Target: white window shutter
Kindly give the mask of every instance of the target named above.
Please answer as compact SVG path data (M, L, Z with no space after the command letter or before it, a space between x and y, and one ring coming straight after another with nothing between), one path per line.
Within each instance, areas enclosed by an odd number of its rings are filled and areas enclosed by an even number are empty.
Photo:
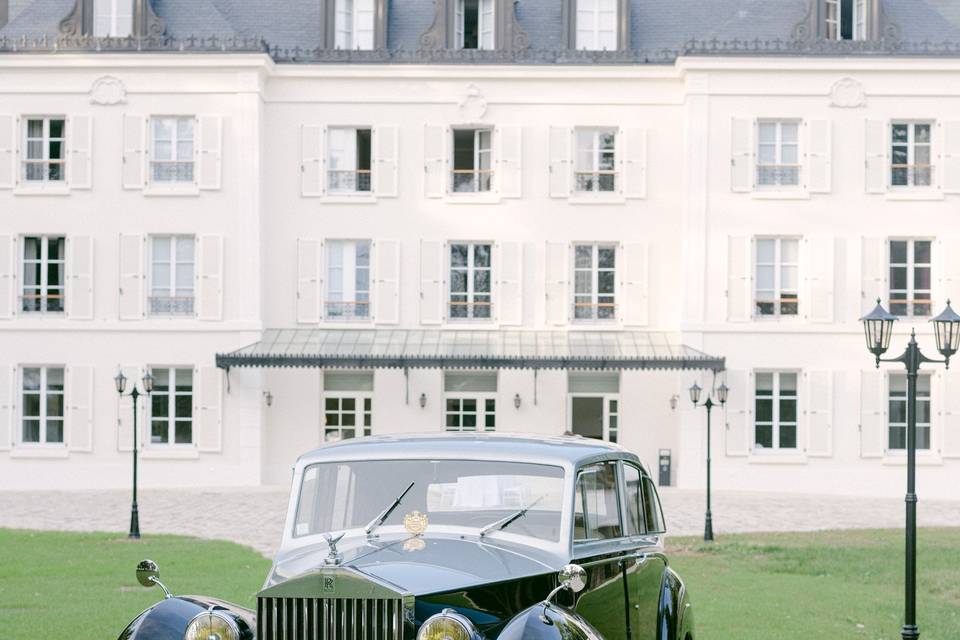
M648 324L649 302L649 248L647 243L636 242L624 245L624 255L620 262L623 267L622 307L624 324L632 326L644 326Z
M398 180L399 152L399 129L395 126L379 126L373 130L374 142L374 155L375 163L373 168L374 194L379 197L397 197L399 185Z
M325 148L324 139L325 128L317 125L302 125L301 130L301 162L300 166L301 178L301 195L305 197L318 197L324 195L326 182L325 177Z
M753 165L754 151L753 147L754 119L732 118L731 123L731 192L751 192L754 187Z
M866 156L865 165L865 192L870 193L884 193L887 189L888 156L887 141L888 137L887 133L888 127L885 121L867 119L865 123L865 152Z
M121 452L129 452L133 450L133 403L129 392L131 384L139 384L142 373L139 367L132 365L124 365L120 368L127 380L127 392L117 398L117 450ZM146 419L144 408L149 398L142 395L138 409L137 423L138 433L138 449L143 447L143 436L148 432L145 425Z
M195 392L196 424L195 442L199 452L220 452L222 448L222 372L216 367L207 366L198 368L195 372L195 378L198 382Z
M66 393L67 397L67 421L66 426L68 437L68 447L70 451L89 452L93 451L93 412L94 368L88 365L74 365L67 367Z
M621 175L622 192L626 198L645 198L647 189L647 130L640 128L628 128L621 132L624 138L623 151L624 160Z
M376 240L374 244L375 255L374 259L376 296L373 310L376 323L381 324L398 324L400 320L400 242L396 240Z
M942 126L942 138L941 147L942 151L941 172L941 180L944 193L953 194L960 193L960 121L954 120L944 122Z
M220 115L202 115L198 117L199 129L198 137L199 141L198 148L199 152L198 185L201 190L220 190L222 182L222 171L223 121Z
M942 385L940 390L942 411L941 421L941 455L945 458L960 458L960 372L954 369L949 369L944 372Z
M810 371L804 373L805 383L802 402L806 409L807 455L813 457L829 457L833 455L833 373L829 371Z
M124 114L123 119L122 184L123 189L143 189L146 183L147 173L147 135L149 119L139 115Z
M496 288L494 292L494 310L500 324L514 326L523 324L523 288L522 284L524 249L523 242L502 242L495 246L494 263L494 270L498 274Z
M570 285L570 269L569 265L570 247L567 242L547 242L546 247L545 278L546 316L546 323L552 325L565 325L569 322L571 314L568 302Z
M806 182L808 193L830 193L832 189L832 120L810 120L807 126L808 133L807 142L806 169Z
M199 239L199 249L197 259L198 284L197 288L198 304L198 319L206 321L218 321L223 319L223 312L224 238L219 235L201 235Z
M447 163L448 147L450 143L449 136L449 129L442 126L427 124L424 129L424 193L426 197L433 198L443 197L447 190Z
M144 262L145 236L138 234L119 234L119 288L118 315L120 320L138 320L144 317L145 289Z
M865 314L870 312L874 307L878 298L882 300L887 298L888 294L887 285L888 262L887 247L887 241L883 238L861 238L861 279L862 285L861 294L862 300L861 311Z
M725 432L724 443L725 455L729 457L747 456L752 448L751 444L753 439L753 410L754 376L752 372L740 370L727 370L726 375L726 384L730 389L729 398L724 407Z
M68 236L66 250L67 273L66 288L66 310L68 318L76 320L92 320L94 316L94 242L92 236Z
M494 176L495 183L500 195L505 198L522 198L522 159L523 151L522 126L505 126L497 128L496 132L498 140L495 151L499 160L497 170Z
M17 381L17 368L10 365L0 365L0 451L10 450L14 439L15 427L15 401L18 394L15 388Z
M15 185L17 173L17 141L18 137L17 124L17 118L10 114L0 114L0 189L11 189Z
M302 238L298 240L297 255L297 289L296 312L297 323L310 324L318 323L322 316L321 298L322 286L322 244L319 240Z
M753 285L753 245L751 237L741 236L729 236L728 241L727 272L727 317L730 322L746 322L752 319Z
M18 257L16 236L0 235L0 319L10 319L14 317L17 297L17 283L16 278Z
M93 118L89 115L76 115L68 117L67 128L68 142L67 146L69 155L66 170L66 178L71 189L92 189L92 140Z
M572 176L572 159L571 146L573 135L572 129L565 127L555 127L551 126L549 134L549 196L555 198L566 198L570 195Z
M860 458L875 458L882 457L886 451L887 433L887 410L888 400L886 396L886 374L882 371L873 369L861 371L860 406Z
M835 242L833 237L822 236L806 238L803 240L804 251L801 269L805 276L806 292L800 303L802 312L811 322L830 323L834 321L835 310L834 281L834 268Z
M933 265L937 288L934 294L935 307L943 306L949 298L953 297L955 301L960 302L960 236L947 236L938 238L934 246Z
M420 246L420 318L421 324L428 325L440 324L444 317L444 287L446 267L446 254L444 242L422 240Z

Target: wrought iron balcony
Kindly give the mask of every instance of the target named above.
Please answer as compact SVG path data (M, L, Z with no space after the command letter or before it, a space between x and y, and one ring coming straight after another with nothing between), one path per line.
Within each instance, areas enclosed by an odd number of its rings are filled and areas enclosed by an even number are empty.
M757 164L757 183L759 187L799 186L800 180L801 164Z
M26 313L62 313L64 310L64 300L65 298L63 294L25 294L20 296L21 304L21 310Z
M616 303L612 302L592 303L584 302L575 302L573 305L573 316L574 320L612 320L616 319L617 307Z
M149 306L149 314L155 316L186 316L194 314L194 296L151 296L148 298Z
M891 164L891 186L896 187L911 187L909 186L924 187L933 185L933 165L929 164Z
M346 193L367 192L371 192L371 178L372 174L371 170L328 170L328 188L331 193Z
M363 320L365 321L370 319L370 301L326 301L324 304L326 319L332 321L352 321Z
M614 170L599 170L595 171L574 171L575 183L575 190L578 192L598 192L602 193L615 192L617 188L617 172Z
M472 302L464 301L450 301L448 307L449 319L454 321L463 320L488 320L492 318L492 302L488 301L476 301Z
M491 191L493 176L493 169L463 170L454 169L451 173L451 191L454 193L466 193L487 192Z

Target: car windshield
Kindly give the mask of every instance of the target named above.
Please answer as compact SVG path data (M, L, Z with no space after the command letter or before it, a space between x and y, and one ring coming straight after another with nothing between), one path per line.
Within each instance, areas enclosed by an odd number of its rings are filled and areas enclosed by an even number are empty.
M415 485L378 530L382 532L392 526L402 525L405 515L418 511L428 517L429 527L442 526L468 527L479 530L526 507L530 507L527 513L510 524L504 532L559 542L563 492L563 468L538 464L493 461L461 460L382 460L320 463L308 466L304 470L293 533L295 537L362 528L380 515L412 481Z

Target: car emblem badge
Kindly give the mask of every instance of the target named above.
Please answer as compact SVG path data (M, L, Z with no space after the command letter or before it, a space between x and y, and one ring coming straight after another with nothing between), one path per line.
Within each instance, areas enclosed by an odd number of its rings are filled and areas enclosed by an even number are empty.
M322 581L322 591L325 593L331 593L335 591L335 578L332 576L323 576Z
M416 510L404 516L403 522L405 529L413 536L418 536L426 531L428 524L428 517Z

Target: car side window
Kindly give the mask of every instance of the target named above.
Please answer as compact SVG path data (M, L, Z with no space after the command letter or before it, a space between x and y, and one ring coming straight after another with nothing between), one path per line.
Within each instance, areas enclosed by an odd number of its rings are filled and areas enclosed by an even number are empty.
M624 474L626 513L627 536L634 536L645 533L641 482L641 474L639 469L628 464L623 464Z
M651 478L644 476L642 481L643 483L643 509L646 522L646 533L651 534L665 533L666 529L661 506L655 487Z
M605 462L586 467L579 473L576 486L575 526L574 539L580 542L612 539L622 537L622 530L620 522L620 509L617 485L616 462Z

